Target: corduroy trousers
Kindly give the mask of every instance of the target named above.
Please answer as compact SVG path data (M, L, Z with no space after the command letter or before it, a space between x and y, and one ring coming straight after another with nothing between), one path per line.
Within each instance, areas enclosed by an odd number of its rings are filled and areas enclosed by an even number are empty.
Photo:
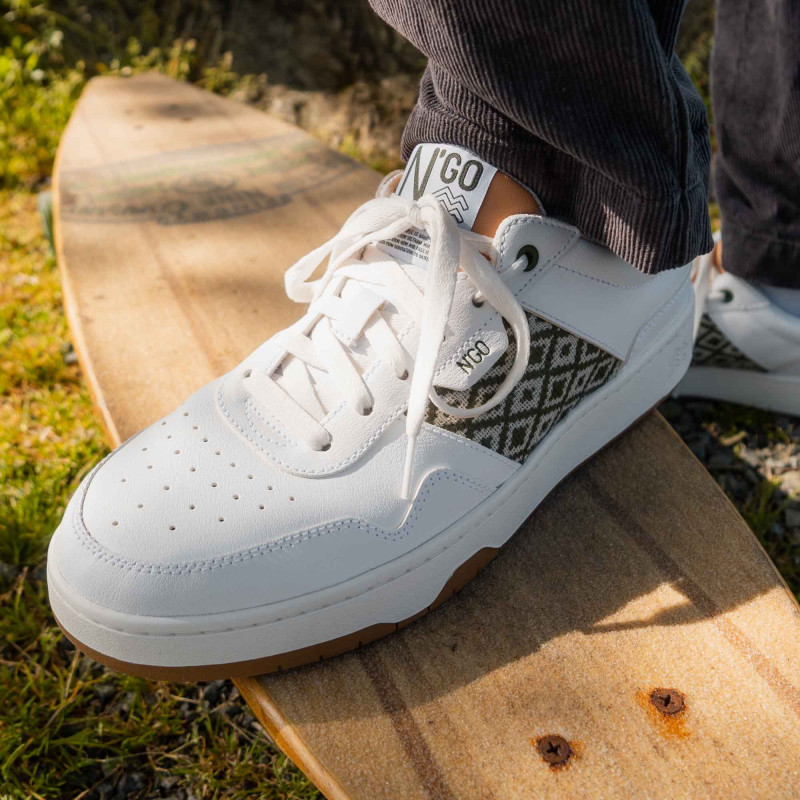
M370 0L376 11L429 57L418 100L402 139L405 158L418 142L445 142L464 146L536 191L547 213L577 225L586 237L605 245L641 271L655 272L684 264L712 247L707 204L711 155L706 108L674 51L685 0ZM800 288L800 0L719 0L712 65L712 88L717 139L716 188L722 214L726 269L752 281Z

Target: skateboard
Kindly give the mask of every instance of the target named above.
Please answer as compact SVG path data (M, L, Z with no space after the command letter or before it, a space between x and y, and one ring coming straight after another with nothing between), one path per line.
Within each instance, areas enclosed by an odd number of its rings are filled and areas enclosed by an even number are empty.
M264 676L237 679L237 686L269 734L330 800L586 797L608 798L797 797L800 768L800 609L751 532L713 480L659 415L652 412L562 483L482 572L434 611L379 640L325 661ZM90 81L63 137L56 163L54 201L56 251L76 350L110 440L115 445L176 406L195 389L225 371L302 311L283 296L282 272L298 257L334 234L351 211L372 195L381 177L275 118L191 86L150 74Z

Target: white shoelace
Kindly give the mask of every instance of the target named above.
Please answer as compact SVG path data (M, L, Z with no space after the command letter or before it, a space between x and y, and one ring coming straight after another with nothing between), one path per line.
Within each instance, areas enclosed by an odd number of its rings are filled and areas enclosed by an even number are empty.
M284 274L288 298L310 305L306 328L280 340L285 352L280 363L290 355L306 368L327 371L346 400L361 414L371 413L371 394L348 352L362 335L403 381L408 375L408 354L379 311L388 301L420 324L419 341L413 363L406 419L407 444L402 483L402 497L409 500L417 436L423 424L429 399L443 412L461 418L479 416L502 402L522 377L529 359L529 328L524 310L491 264L481 253L487 249L486 238L458 228L450 214L430 195L413 202L395 196L368 201L349 218L337 235L299 260ZM449 406L436 393L433 385L439 354L447 326L460 268L477 288L476 297L491 304L509 324L517 343L513 366L491 399L477 407L465 409ZM307 409L315 409L321 419L325 416L309 379L294 382L298 396L292 397L264 370L247 375L250 393L279 419L291 435L314 450L328 450L332 436ZM424 295L401 265L389 256L364 260L357 255L369 245L394 238L409 229L424 230L430 240ZM348 281L357 281L360 290L345 300L338 294ZM328 263L321 279L308 280L327 257ZM514 271L528 264L524 255L509 268Z

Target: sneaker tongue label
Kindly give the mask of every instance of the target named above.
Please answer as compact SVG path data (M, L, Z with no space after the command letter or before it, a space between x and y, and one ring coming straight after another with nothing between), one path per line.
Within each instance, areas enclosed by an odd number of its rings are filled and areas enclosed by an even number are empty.
M461 227L471 229L493 177L497 170L467 151L450 145L419 144L413 151L396 190L396 194L409 200L417 200L425 194L433 194Z
M432 144L418 144L412 153L395 192L399 196L414 201L427 194L432 194L462 228L471 230L497 169L468 151L452 145ZM426 233L411 229L377 246L400 261L426 266L429 254L429 240Z

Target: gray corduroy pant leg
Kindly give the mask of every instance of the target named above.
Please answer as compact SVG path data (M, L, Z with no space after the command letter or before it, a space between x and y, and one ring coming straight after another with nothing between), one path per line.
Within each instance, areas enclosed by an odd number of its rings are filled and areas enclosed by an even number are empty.
M464 146L535 190L548 213L577 225L585 236L606 245L637 268L652 272L684 264L712 247L707 207L710 152L705 106L673 50L684 5L683 0L382 0L370 0L376 11L430 58L421 84L419 100L405 131L402 154L407 158L416 142L446 142Z
M712 63L712 96L719 153L715 161L715 182L722 218L724 269L745 279L776 286L800 289L800 0L719 0Z

